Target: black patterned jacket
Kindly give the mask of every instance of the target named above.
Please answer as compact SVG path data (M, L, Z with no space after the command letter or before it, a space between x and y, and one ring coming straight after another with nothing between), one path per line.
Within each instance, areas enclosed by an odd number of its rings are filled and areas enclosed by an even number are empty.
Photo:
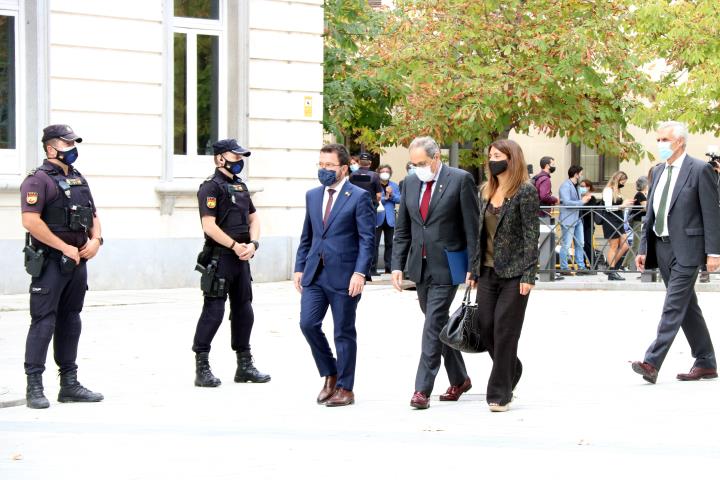
M537 214L539 207L537 191L531 183L525 182L519 189L513 197L506 200L498 219L497 229L494 240L494 268L497 275L502 278L512 278L521 276L520 283L534 284L538 266L538 251L539 227ZM490 201L481 199L480 222L478 241L472 263L474 275L479 275L482 267L486 239L483 233L485 211Z

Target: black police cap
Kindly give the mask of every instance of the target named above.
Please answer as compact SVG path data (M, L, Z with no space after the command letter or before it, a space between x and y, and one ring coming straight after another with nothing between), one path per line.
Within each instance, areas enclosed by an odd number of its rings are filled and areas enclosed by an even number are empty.
M213 144L213 149L214 155L218 155L230 151L237 154L242 155L247 157L251 155L250 151L239 145L235 139L223 139L225 140L220 140Z
M58 138L67 141L74 141L78 143L82 143L82 138L77 135L69 125L61 124L54 124L48 126L43 129L43 136L41 141L45 142L51 139Z

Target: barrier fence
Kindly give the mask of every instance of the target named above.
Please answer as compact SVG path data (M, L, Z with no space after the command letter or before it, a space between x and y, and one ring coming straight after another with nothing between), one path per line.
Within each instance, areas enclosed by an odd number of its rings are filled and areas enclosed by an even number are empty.
M540 228L539 251L539 271L538 276L540 281L554 281L561 275L596 275L600 273L608 275L610 279L621 280L624 273L638 274L643 282L656 282L660 273L656 270L647 270L641 273L636 270L635 259L639 249L645 211L643 207L567 206L558 205L550 207L543 206L539 216Z

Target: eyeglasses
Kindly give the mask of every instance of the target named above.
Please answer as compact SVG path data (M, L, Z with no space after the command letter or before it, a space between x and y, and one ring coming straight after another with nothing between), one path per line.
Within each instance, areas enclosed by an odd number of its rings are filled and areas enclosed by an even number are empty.
M325 163L319 163L318 162L317 167L323 169L328 169L341 166L339 164Z

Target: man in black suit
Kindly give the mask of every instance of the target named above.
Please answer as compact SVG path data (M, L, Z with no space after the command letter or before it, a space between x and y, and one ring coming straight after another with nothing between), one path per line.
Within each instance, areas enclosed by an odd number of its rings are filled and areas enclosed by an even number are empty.
M415 381L415 392L410 403L412 407L422 409L429 408L429 400L442 356L451 385L440 400L455 401L472 386L460 352L446 346L439 341L439 332L448 321L449 309L459 286L452 279L447 252L475 251L479 225L479 206L477 190L470 173L443 165L441 161L440 148L431 137L418 137L410 145L409 150L411 161L415 167L415 175L407 176L403 185L393 244L392 277L395 288L402 291L403 271L407 271L410 279L416 283L418 297L421 309L425 316L422 339L421 355ZM471 272L469 256L465 272ZM471 278L466 274L466 283Z
M694 290L699 267L706 263L709 271L716 271L720 265L720 210L713 169L710 164L686 155L687 127L680 122L665 122L659 126L657 136L660 162L652 171L652 186L648 194L647 213L641 239L640 254L636 258L637 269L659 268L667 291L656 338L647 351L643 362L637 361L632 363L633 370L654 385L661 366L678 331L682 327L695 361L689 373L677 374L678 380L697 380L717 377L717 366L713 345Z

